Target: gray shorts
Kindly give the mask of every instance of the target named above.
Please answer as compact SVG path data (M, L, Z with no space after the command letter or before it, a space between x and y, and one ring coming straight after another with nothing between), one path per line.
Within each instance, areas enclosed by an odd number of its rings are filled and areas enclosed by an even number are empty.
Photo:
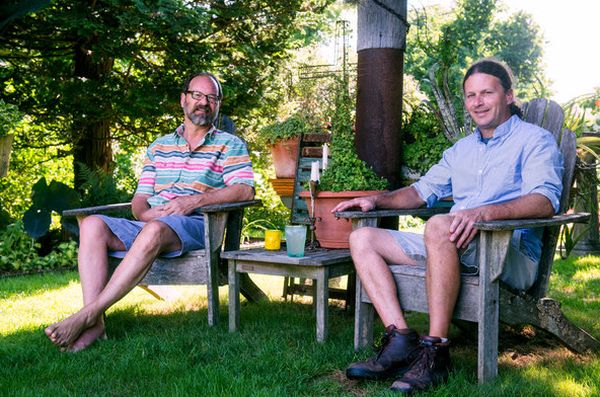
M182 215L171 215L155 219L164 223L170 227L176 234L179 238L181 243L181 250L161 253L160 256L166 258L171 258L180 256L190 251L204 249L204 217L200 215L180 216ZM103 215L93 215L103 220L116 237L124 244L126 251L109 251L109 256L119 258L123 258L139 234L146 222L136 221L120 218L110 217Z
M507 255L506 264L500 278L505 283L514 288L522 290L526 290L531 287L535 281L537 276L538 263L532 259L525 253L525 249L521 245L521 230L515 230L513 234ZM420 265L425 266L426 262L426 250L424 240L424 236L421 234L388 230L405 254ZM463 274L478 275L478 263L477 252L478 236L465 248L459 251L459 258Z

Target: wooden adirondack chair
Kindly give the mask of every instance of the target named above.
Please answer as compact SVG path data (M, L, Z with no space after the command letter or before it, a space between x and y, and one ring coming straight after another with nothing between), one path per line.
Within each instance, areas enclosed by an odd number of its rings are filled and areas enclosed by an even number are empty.
M546 297L552 264L556 248L560 225L575 222L585 222L590 214L565 214L576 162L576 143L574 133L562 128L565 114L557 103L538 98L524 106L525 120L543 127L552 132L559 143L565 162L563 181L564 188L560 203L560 214L548 219L535 219L480 222L474 224L481 234L478 250L480 271L478 276L462 276L462 285L454 313L454 318L478 323L478 379L481 384L497 375L498 340L499 320L511 324L530 324L554 334L573 350L580 352L590 349L599 350L600 343L583 330L575 326L564 317L560 309L560 303ZM499 277L502 272L513 229L544 226L543 249L537 281L528 291L516 291L499 284ZM399 265L390 266L398 288L398 296L403 309L420 312L428 312L425 282L425 267L419 266ZM354 345L358 349L372 342L374 309L357 278ZM440 209L420 209L416 210L386 210L366 212L346 211L338 213L340 217L353 219L354 227L376 226L379 218L387 216L401 216L405 215L428 216L439 213Z
M258 200L249 201L206 206L199 209L204 214L205 230L205 249L192 251L181 257L169 259L163 258L157 258L144 278L139 284L151 293L147 286L156 285L207 285L208 307L208 322L211 327L219 322L219 304L218 287L225 284L227 280L227 266L226 261L221 261L220 254L222 250L231 251L239 249L244 207L261 204ZM132 209L129 203L102 206L67 210L63 212L63 216L75 216L79 220L86 216L94 214L103 214ZM267 297L247 276L241 280L241 291L249 301L257 301ZM117 258L110 258L111 267L116 267L121 261Z

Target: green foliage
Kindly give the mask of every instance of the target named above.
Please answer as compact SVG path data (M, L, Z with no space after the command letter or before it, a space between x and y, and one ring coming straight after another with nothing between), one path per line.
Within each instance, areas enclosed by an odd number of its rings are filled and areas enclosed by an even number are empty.
M110 153L102 143L108 138L133 146L145 146L155 138L174 128L181 116L179 102L181 82L186 77L201 70L213 71L222 79L225 95L222 111L246 122L255 116L255 109L263 105L263 99L290 48L312 42L319 38L317 32L331 14L320 16L331 0L265 0L185 2L173 0L156 2L109 0L86 2L70 0L57 0L42 9L14 20L3 29L0 51L3 66L0 72L2 96L19 107L40 128L31 131L28 144L37 147L65 144L70 145L60 156L74 155L76 160L93 168L110 163Z
M0 99L0 137L7 135L21 122L23 116L16 106L6 102L2 99Z
M262 139L264 139L267 144L272 145L279 141L297 137L304 133L314 131L316 128L307 122L307 120L299 114L296 114L283 121L270 124L261 129L260 134Z
M441 132L438 120L427 106L422 105L413 109L406 119L404 126L404 130L406 143L404 147L404 160L407 167L422 174L426 172L441 159L443 151L452 144Z
M71 241L60 243L56 249L44 257L37 255L41 245L27 234L21 221L18 221L9 225L4 229L0 230L0 271L30 271L46 269L63 268L73 267L77 262L77 247L75 242Z
M251 158L255 175L255 182L256 198L262 201L261 206L247 208L244 213L242 236L243 240L247 241L252 237L258 237L263 235L263 231L267 228L283 230L285 224L289 223L290 215L290 211L283 203L269 182L268 165L267 160L269 156L261 156L260 152L250 151Z
M25 213L23 217L23 222L26 232L33 238L39 238L45 235L49 231L51 222L51 217L52 211L60 215L65 209L78 207L80 203L79 194L72 188L60 182L53 181L48 185L45 178L41 177L33 187L32 192L32 205Z
M354 139L352 106L353 102L348 89L347 81L340 79L337 83L337 88L335 92L335 107L332 120L331 162L320 178L319 190L336 192L343 191L372 190L382 190L387 188L387 182L384 178L377 176L373 170L363 161L359 158L355 148Z
M528 100L537 97L546 97L550 95L546 87L549 83L543 72L542 66L543 50L543 38L540 27L536 24L531 15L523 12L519 12L510 16L505 20L498 21L492 24L489 34L486 38L486 56L494 56L504 61L512 68L516 81L515 88L520 97Z
M81 199L80 206L87 207L102 205L125 202L130 202L132 195L118 187L113 173L109 173L96 169L92 169L82 164L80 170L81 176L84 181L80 189L81 195Z
M412 51L407 51L405 61L405 72L415 77L417 81L426 83L420 87L427 95L432 106L439 111L434 104L436 99L433 93L432 80L429 75L429 71L437 67L434 78L436 84L446 92L448 101L456 109L463 109L462 80L467 67L477 59L493 56L506 62L515 74L517 93L522 99L527 100L548 94L544 86L548 84L542 65L542 49L543 39L539 28L530 15L521 12L504 19L499 18L497 0L460 0L452 11L448 12L437 7L430 7L413 10L409 16L413 27L409 32L407 39L407 46ZM456 125L462 125L464 113L459 111L455 113Z
M596 92L581 95L571 99L561 106L565 111L565 127L572 131L579 137L585 132L591 132L600 133L600 86L594 91Z

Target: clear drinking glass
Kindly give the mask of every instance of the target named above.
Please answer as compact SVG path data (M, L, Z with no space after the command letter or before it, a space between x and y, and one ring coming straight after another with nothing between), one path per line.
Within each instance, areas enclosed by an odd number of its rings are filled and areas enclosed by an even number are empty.
M305 225L286 225L285 228L286 241L287 255L291 257L304 257L304 252L307 229Z

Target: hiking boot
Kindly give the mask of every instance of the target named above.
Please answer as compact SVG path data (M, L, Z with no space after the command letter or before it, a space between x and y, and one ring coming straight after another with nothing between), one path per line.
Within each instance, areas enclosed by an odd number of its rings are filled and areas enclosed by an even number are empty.
M403 393L410 394L416 391L421 391L446 381L450 372L449 342L442 343L442 338L426 336L421 339L421 349L417 358L403 376L394 382L390 388L394 391L398 391Z
M390 325L386 329L381 341L378 353L376 356L366 361L354 363L347 368L346 373L347 378L352 379L365 379L376 380L390 378L394 376L398 376L399 372L407 368L410 363L417 357L419 349L419 336L414 330L406 329L399 330L394 325Z

